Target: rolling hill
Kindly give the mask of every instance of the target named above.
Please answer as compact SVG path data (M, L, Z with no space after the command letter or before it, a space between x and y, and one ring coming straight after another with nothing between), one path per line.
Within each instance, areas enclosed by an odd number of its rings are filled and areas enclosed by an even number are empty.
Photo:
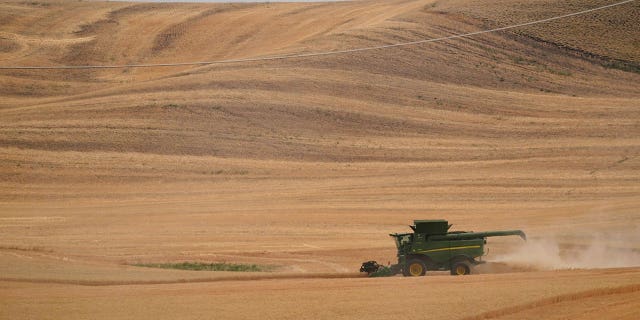
M638 307L640 264L640 92L639 3L635 1L583 15L508 30L442 41L347 53L272 60L162 67L91 69L0 69L0 318L246 317L260 314L273 318L384 318L404 312L412 319L431 312L442 317L471 319L541 317L632 319ZM61 66L155 64L229 60L334 51L418 41L507 26L567 14L612 3L607 1L529 1L407 0L310 3L139 3L55 0L57 1L0 1L0 66ZM524 229L533 241L550 240L553 247L530 253L526 262L500 259L523 245L516 241L490 239L490 262L481 274L461 279L438 275L419 279L353 279L362 260L394 261L395 249L388 233L405 231L413 219L446 218L460 229ZM141 268L132 264L182 261L252 263L274 266L277 271L266 274L209 273ZM574 250L592 253L579 268L527 266L532 260L572 259ZM587 312L595 304L613 307L613 313Z

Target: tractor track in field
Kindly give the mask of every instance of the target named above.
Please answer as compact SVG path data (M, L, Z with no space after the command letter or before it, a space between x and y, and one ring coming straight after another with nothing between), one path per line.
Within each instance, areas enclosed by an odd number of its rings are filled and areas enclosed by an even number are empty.
M246 281L269 280L294 279L329 279L352 278L363 278L367 276L359 273L312 273L304 274L283 274L236 276L209 278L179 279L169 280L83 280L61 279L38 279L16 278L0 278L0 282L15 282L41 284L60 284L86 286L117 286L140 285L157 285L172 284L195 283L219 282L228 281Z
M533 309L547 307L561 303L578 301L591 298L606 296L635 293L640 291L640 284L633 284L629 285L594 289L550 297L523 304L488 311L477 315L463 318L463 320L472 320L493 319L525 312Z

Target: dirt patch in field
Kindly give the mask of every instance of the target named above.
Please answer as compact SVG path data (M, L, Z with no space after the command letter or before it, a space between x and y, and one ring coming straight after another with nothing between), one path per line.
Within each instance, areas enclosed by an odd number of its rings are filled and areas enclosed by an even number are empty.
M18 42L12 39L8 38L4 38L4 37L0 35L0 53L10 53L16 51L20 49L20 46Z

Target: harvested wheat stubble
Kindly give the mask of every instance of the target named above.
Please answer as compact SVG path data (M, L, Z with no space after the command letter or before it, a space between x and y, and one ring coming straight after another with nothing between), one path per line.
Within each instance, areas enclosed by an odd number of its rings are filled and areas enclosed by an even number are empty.
M640 75L631 68L609 68L612 61L632 66L640 60L632 39L637 37L637 1L613 9L538 26L427 44L333 56L211 66L105 70L0 70L0 318L105 318L274 318L388 319L401 314L406 318L533 319L544 318L635 319L638 308L640 204ZM4 1L0 4L0 65L64 65L158 63L238 59L293 53L329 51L442 37L544 18L603 5L605 1L374 1L248 4L83 2L61 0L44 2ZM395 262L395 246L388 233L404 231L413 219L446 218L459 230L523 229L533 240L520 252L521 241L488 239L486 262L475 275L460 278L433 271L423 278L365 278L356 273L362 261ZM272 272L196 271L135 267L138 262L184 262L279 266Z

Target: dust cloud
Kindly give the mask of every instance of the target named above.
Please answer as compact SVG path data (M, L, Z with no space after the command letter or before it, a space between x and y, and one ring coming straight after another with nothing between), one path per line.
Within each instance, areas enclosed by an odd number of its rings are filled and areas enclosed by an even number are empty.
M516 266L544 270L609 268L630 267L640 266L640 232L607 233L589 234L566 241L566 236L556 237L533 238L510 252L496 257L494 261Z

